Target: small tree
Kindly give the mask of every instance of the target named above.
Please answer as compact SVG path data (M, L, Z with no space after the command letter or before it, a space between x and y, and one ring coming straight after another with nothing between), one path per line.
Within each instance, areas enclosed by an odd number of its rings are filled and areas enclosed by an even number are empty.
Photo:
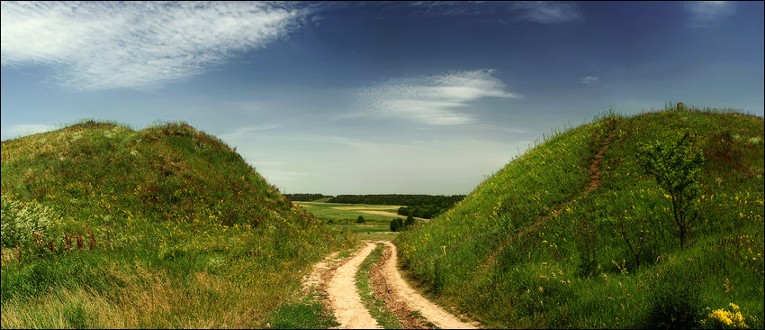
M363 216L359 215L357 219L357 223L360 224L366 223L365 222L365 220Z
M642 165L646 172L654 177L659 186L670 196L675 226L670 231L673 235L679 238L681 248L685 247L689 232L698 216L696 201L700 193L697 183L704 160L703 152L693 152L691 145L693 138L689 133L685 133L676 143L667 143L659 141L644 145L642 151Z
M401 218L395 218L397 219L392 219L390 223L390 231L392 232L396 232L402 229L403 229L403 222Z
M409 214L406 219L404 223L404 226L407 227L411 226L415 224L415 220L413 216L410 214Z

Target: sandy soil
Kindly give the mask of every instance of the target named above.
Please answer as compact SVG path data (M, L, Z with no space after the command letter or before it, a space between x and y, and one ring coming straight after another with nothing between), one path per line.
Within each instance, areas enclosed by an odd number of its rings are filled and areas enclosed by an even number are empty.
M388 241L382 241L391 252L389 257L384 263L382 272L391 291L398 304L406 305L408 310L419 311L424 318L441 328L456 329L469 329L478 328L477 324L468 323L462 321L442 308L423 297L406 282L402 277L397 266L397 250L394 244Z
M367 242L364 247L337 269L327 285L327 291L331 305L337 320L340 324L339 328L350 329L359 329L382 328L364 306L359 295L355 282L355 277L358 271L360 265L364 260L375 248L375 244Z
M315 265L310 274L304 277L303 288L306 294L312 292L324 298L322 302L327 308L333 311L340 328L368 329L381 327L364 306L357 290L355 280L360 265L376 247L376 243L383 243L385 247L382 260L373 266L371 272L371 281L376 297L384 302L387 309L395 315L406 329L451 328L477 328L479 324L465 322L424 298L403 279L397 267L397 249L390 241L365 241L364 246L356 251L354 255L342 260L334 253Z

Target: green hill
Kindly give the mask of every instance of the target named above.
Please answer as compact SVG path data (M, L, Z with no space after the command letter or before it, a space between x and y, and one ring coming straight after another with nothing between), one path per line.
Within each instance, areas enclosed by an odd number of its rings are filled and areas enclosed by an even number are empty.
M688 326L699 327L742 326L740 319L749 327L763 328L764 275L763 170L763 118L728 111L670 110L627 117L611 114L591 123L553 136L516 159L482 183L460 203L428 224L401 235L396 239L404 266L412 276L420 280L435 299L456 306L491 327L540 327L611 328ZM670 196L642 166L648 145L675 146L686 131L691 138L691 152L703 154L705 159L697 179L698 197L685 201L698 215L681 249Z
M286 199L235 152L219 140L182 123L165 124L137 131L115 124L88 121L54 131L2 142L2 327L237 327L241 328L264 327L278 307L290 302L300 285L300 276L327 252L347 242L349 238L333 231Z

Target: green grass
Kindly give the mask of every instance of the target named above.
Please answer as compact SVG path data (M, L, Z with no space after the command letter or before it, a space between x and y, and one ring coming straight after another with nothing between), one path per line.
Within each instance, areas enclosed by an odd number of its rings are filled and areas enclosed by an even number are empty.
M335 320L333 315L324 309L320 302L313 297L308 296L302 301L289 303L285 304L273 311L266 325L269 328L292 329L324 329L341 325Z
M354 243L353 237L331 228L285 199L233 150L217 139L182 123L163 124L138 131L116 124L87 121L54 131L2 142L2 281L0 301L2 305L2 327L96 327L109 328L164 327L185 328L233 327L244 328L261 327L290 313L290 306L302 306L298 296L301 276L329 252ZM305 312L321 320L321 312L306 307ZM307 320L306 327L318 325Z
M383 301L376 298L372 287L370 275L372 265L377 264L381 259L384 248L383 244L378 243L377 246L365 260L361 264L357 273L356 279L356 283L362 302L369 311L373 318L375 318L381 326L386 329L401 329L402 327L396 316L387 310Z
M395 215L400 206L382 205L354 204L328 203L318 202L295 202L308 212L333 227L339 230L345 230L355 234L360 239L375 239L378 237L389 240L397 234L390 232L390 219L399 218L405 219L405 216ZM392 213L391 215L382 215L366 213L362 211L382 211ZM357 223L358 216L363 216L366 222L362 224Z
M750 327L763 328L764 249L763 196L763 118L728 111L691 109L687 111L660 111L628 117L609 114L589 124L552 136L513 161L481 184L459 204L427 225L400 235L396 239L403 263L417 279L425 284L432 296L446 304L454 304L490 327L535 327L616 328L664 326L663 320L672 318L672 310L687 311L695 327L709 325L708 315L714 310L737 303ZM700 219L690 234L690 244L685 250L660 222L672 227L671 205L652 177L644 174L639 162L640 143L672 140L683 129L696 135L695 148L707 157L700 181L703 196L699 205ZM611 130L613 138L601 162L601 186L588 194L582 193L591 180L587 167ZM624 223L634 244L640 229L644 234L643 251L639 258L640 266L617 230L620 223Z

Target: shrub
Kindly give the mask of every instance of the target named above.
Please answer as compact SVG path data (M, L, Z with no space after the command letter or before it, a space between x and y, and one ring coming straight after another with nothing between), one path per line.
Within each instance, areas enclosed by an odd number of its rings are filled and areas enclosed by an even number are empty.
M18 246L25 248L32 246L35 243L41 243L43 238L52 236L51 231L54 229L57 217L51 210L42 205L35 202L23 202L12 200L5 196L0 196L2 205L0 225L0 240L3 248L14 248Z
M365 223L365 220L363 216L359 215L357 219L357 223L361 224Z
M696 207L696 200L699 196L700 191L697 185L702 166L705 160L703 153L699 152L694 152L691 148L693 137L688 133L684 133L677 142L668 144L660 141L650 144L643 145L641 152L641 159L644 170L655 178L659 186L668 194L671 200L675 226L675 230L670 230L673 235L679 238L681 248L685 247L689 231L698 216L698 211Z
M649 297L649 304L650 304L646 326L649 328L659 328L663 329L680 328L696 328L704 317L701 296L697 279L692 277L688 271L673 268L666 271L656 279L653 285L653 290Z
M395 218L397 219L392 219L390 223L390 231L392 232L396 232L402 230L404 226L403 222L401 218Z

